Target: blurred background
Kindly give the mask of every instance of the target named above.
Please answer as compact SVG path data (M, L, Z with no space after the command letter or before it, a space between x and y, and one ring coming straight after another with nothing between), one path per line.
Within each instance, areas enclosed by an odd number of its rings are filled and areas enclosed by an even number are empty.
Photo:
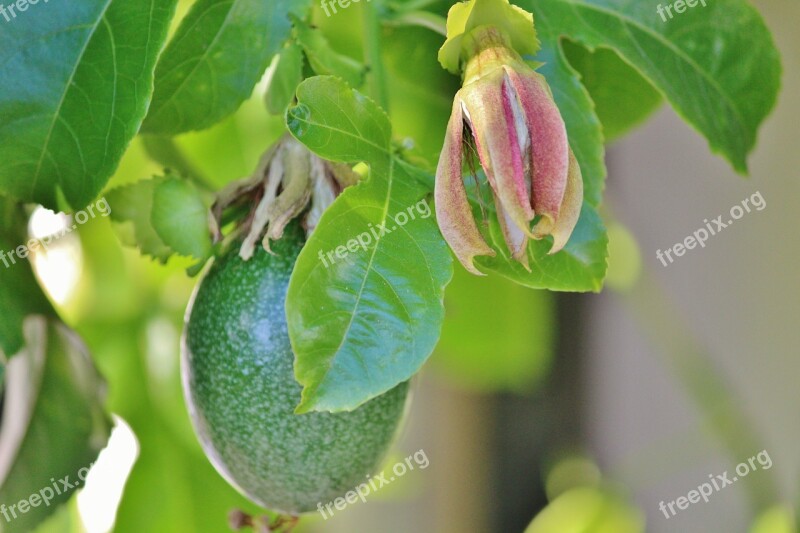
M800 385L800 283L797 272L800 244L795 234L800 183L798 138L800 79L800 2L755 1L773 32L783 58L783 86L778 105L762 129L748 179L736 175L725 161L709 153L706 142L664 104L644 126L609 147L605 219L611 231L610 276L601 295L566 295L524 290L498 278L470 278L459 267L446 299L448 317L440 347L416 381L415 400L405 429L387 465L423 449L431 462L326 521L316 515L301 523L298 532L523 532L536 516L530 532L735 532L778 533L796 531L792 515L800 499ZM191 428L181 392L178 351L184 310L195 281L185 275L186 262L172 260L164 267L121 245L108 219L97 217L35 258L36 271L68 323L83 336L109 385L107 407L116 416L113 436L80 495L39 528L39 532L226 532L227 514L233 507L258 512L219 477L203 455ZM392 74L392 119L397 131L412 138L420 157L436 157L451 103L438 91L419 89L420 76L438 87L458 87L427 52L439 46L441 37L426 30L397 28L386 32L387 67ZM210 130L178 137L178 146L217 187L251 173L261 152L281 134L281 118L267 116L258 92L236 115ZM758 191L767 207L750 214L665 268L655 256ZM773 467L757 471L667 519L659 507L765 450ZM134 182L162 171L148 156L143 139L136 140L110 187ZM352 24L329 25L325 29L337 51L359 56L357 9L351 10ZM31 221L30 232L40 237L56 231L67 220L40 210ZM419 31L411 50L407 40L391 40L392 32Z

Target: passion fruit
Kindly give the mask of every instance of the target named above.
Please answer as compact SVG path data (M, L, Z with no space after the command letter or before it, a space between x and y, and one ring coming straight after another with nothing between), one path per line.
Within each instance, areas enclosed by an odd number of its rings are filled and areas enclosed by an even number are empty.
M272 247L272 255L260 247L248 261L240 259L236 245L215 260L200 281L187 311L182 347L182 372L185 396L196 432L207 456L222 476L241 493L264 508L293 515L314 510L351 490L375 472L393 440L404 414L409 388L406 382L350 412L294 414L301 397L301 388L293 374L294 355L290 345L285 314L285 299L291 272L304 240L304 231L293 223Z

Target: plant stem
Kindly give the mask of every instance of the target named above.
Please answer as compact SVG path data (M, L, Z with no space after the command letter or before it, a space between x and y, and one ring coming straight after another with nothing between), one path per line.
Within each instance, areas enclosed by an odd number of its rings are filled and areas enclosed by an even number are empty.
M384 69L382 61L381 46L381 25L377 10L381 7L381 0L372 0L363 4L363 32L365 61L369 69L368 84L370 94L384 110L388 112L388 95Z

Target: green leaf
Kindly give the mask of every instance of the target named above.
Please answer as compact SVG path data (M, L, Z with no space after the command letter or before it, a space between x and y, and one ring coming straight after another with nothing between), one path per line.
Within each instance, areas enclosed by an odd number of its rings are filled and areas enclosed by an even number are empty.
M607 142L617 139L649 117L664 102L661 94L635 69L626 63L612 49L601 48L591 51L576 43L565 40L561 43L570 64L579 72L581 81L588 91L595 106L595 110L603 126L603 134Z
M0 39L0 158L0 190L25 202L37 202L58 211L58 199L63 198L72 209L81 209L97 195L115 170L130 141L138 130L152 95L154 63L166 37L177 0L148 0L133 2L118 0L85 0L78 2L40 2L9 24L4 21Z
M153 209L153 203L156 187L165 181L165 177L156 177L150 180L142 180L131 185L115 188L108 192L105 196L111 208L111 217L121 241L126 245L139 248L142 254L150 256L164 263L172 255L173 251L160 237L151 223L151 216Z
M497 256L476 258L476 263L484 270L493 271L526 287L558 291L579 292L591 291L599 292L602 288L607 268L607 253L608 239L604 225L593 207L584 202L579 220L566 247L554 255L547 255L551 245L550 240L530 241L528 248L528 260L531 271L527 271L521 264L512 258L505 244L500 226L493 211L489 219L489 232Z
M8 376L0 438L0 501L10 506L26 499L31 503L39 502L23 513L17 506L17 516L3 526L8 533L28 531L56 510L57 506L67 501L82 484L90 466L107 442L111 424L102 407L104 384L94 367L82 342L73 332L57 321L40 316L30 316L25 323L25 348L13 358L7 368ZM45 505L44 498L51 500Z
M144 132L168 135L207 128L234 112L246 98L250 96L256 83L290 34L291 26L287 13L293 13L301 17L310 4L310 0L198 0L183 20L161 57L156 68L155 91L151 108L143 126Z
M365 71L364 65L348 56L338 53L332 49L330 44L319 29L313 29L297 17L292 17L295 28L297 42L302 46L311 67L316 74L338 76L345 80L351 87L357 88L362 84Z
M350 164L363 161L370 165L370 178L344 191L326 212L298 258L288 290L287 315L290 336L296 356L295 375L304 388L298 412L350 410L415 375L437 343L444 314L442 293L452 274L452 259L433 218L425 180L419 170L397 159L390 150L391 127L385 114L374 102L347 87L343 81L328 76L307 79L298 89L298 105L287 110L287 121L292 134L323 158Z
M208 257L212 249L211 237L209 227L209 209L198 190L188 181L170 178L155 186L151 218L153 227L158 235L165 244L181 255L190 256L200 259Z
M286 109L293 99L296 88L303 79L303 51L296 43L289 43L280 53L265 94L265 102L269 112L276 115L285 113Z
M0 320L0 350L9 358L22 347L22 323L29 314L42 314L55 315L52 307L39 286L28 261L19 259L15 254L16 265L9 262L9 267L0 264L0 305L2 309L2 320ZM0 249L8 250L12 247L6 245L10 242L0 237Z
M619 292L626 292L633 289L642 276L643 264L641 252L634 236L627 228L618 222L612 221L609 225L608 233L609 241L609 267L605 285Z
M304 81L297 89L298 104L287 110L287 124L290 132L310 149L325 159L343 162L365 162L379 166L383 172L390 166L392 158L390 147L392 130L391 125L384 111L371 100L357 91L353 91L341 81L329 76L318 76Z
M623 0L551 0L545 1L519 0L520 5L532 11L540 34L548 33L551 42L561 34L576 40L589 48L610 47L625 61L641 72L667 99L681 116L706 137L712 150L725 156L737 171L743 173L747 171L746 156L755 146L757 129L774 106L779 88L781 68L777 51L770 33L757 11L746 0L720 0L692 8L663 22L652 3Z

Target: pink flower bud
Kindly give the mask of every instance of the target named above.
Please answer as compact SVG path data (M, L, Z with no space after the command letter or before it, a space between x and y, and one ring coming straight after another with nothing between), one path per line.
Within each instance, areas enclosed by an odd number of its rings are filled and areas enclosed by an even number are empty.
M579 166L569 146L565 125L545 79L526 64L510 45L510 40L501 29L493 26L482 26L465 35L462 44L466 58L463 86L456 95L437 171L435 196L437 216L443 235L462 264L471 272L480 274L472 262L475 256L494 255L478 229L469 204L462 176L464 149L472 140L491 188L500 225L512 257L527 267L527 241L552 235L554 240L550 253L556 253L565 246L579 217L583 196L583 185Z

